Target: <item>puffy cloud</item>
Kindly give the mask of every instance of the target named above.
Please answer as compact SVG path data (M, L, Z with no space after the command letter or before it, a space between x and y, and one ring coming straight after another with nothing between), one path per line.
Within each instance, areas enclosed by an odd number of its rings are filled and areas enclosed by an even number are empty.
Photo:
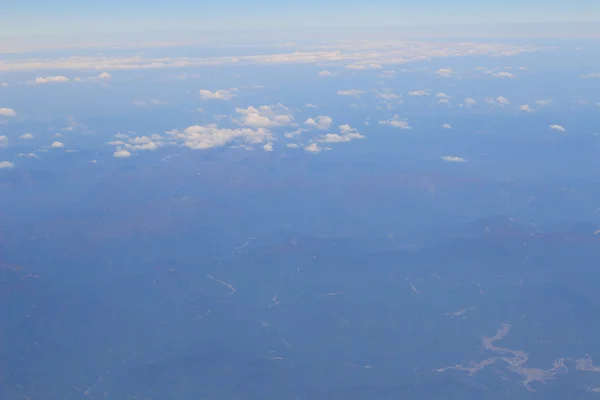
M388 120L379 121L379 124L383 125L387 125L395 128L402 129L412 129L409 125L407 121L399 119L401 118L397 114L392 117L392 119Z
M552 103L552 99L544 99L540 100L536 100L535 103L539 106L547 106L551 104Z
M436 94L437 99L438 98L441 98L446 99L452 97L442 92L440 92Z
M48 76L44 77L36 77L35 81L33 82L36 84L57 83L65 83L69 81L69 78L64 76Z
M523 104L525 105L520 105L519 110L525 112L531 112L535 111L527 104Z
M256 144L270 142L275 139L273 135L268 129L260 128L256 129L246 128L232 129L220 128L214 123L209 125L197 125L191 126L181 131L174 130L166 132L173 140L181 142L185 146L192 149L205 149L227 145L236 140L251 144Z
M113 154L114 157L119 158L127 158L131 156L132 155L131 152L128 151L124 149L117 149Z
M161 141L162 137L159 135L152 135L151 137L147 136L139 136L132 138L130 138L126 144L119 141L112 142L113 145L124 145L127 149L132 150L155 150L164 145L164 142Z
M234 88L230 89L223 89L212 92L210 90L202 89L199 92L200 98L204 100L232 100L235 96L235 92L239 89Z
M40 157L36 154L32 152L28 153L20 153L16 156L23 157L29 157L39 159Z
M285 132L284 136L287 138L292 138L295 136L299 135L304 132L306 132L309 130L305 129L299 128L297 129L289 132Z
M440 158L446 162L450 162L463 163L469 161L464 158L455 156L444 156Z
M310 145L304 146L304 150L313 153L318 153L322 151L322 150L318 145L317 143L311 143Z
M111 77L111 75L107 72L103 72L98 75L99 80L100 79L104 79L102 80L110 79Z
M51 144L51 148L64 148L64 144L62 142L56 141Z
M429 91L427 90L414 90L416 91L411 91L407 94L410 96L416 96L418 97L423 96L427 96L429 95Z
M452 76L453 72L452 68L441 68L436 71L437 76L438 75L444 77L448 77Z
M283 105L279 104L272 106L264 105L257 108L252 106L245 108L236 108L236 112L241 116L233 121L240 125L258 128L264 128L286 126L290 125L294 123L294 117L290 114L290 110Z
M5 117L13 117L17 115L17 113L11 108L0 108L0 116Z
M502 96L500 96L496 98L497 103L501 106L502 106L510 104L509 100Z
M0 169L5 169L12 168L14 167L14 163L7 161L0 161Z
M338 90L337 93L338 95L345 96L353 96L358 97L365 92L363 90L353 89L349 89L347 90Z
M563 126L555 124L551 125L550 124L550 129L555 130L561 132L565 132L566 130Z
M334 133L329 133L321 136L318 140L319 142L328 143L337 143L348 142L355 139L363 139L366 137L359 133L358 130L352 127L349 124L339 125L340 134Z
M24 133L24 134L20 136L20 139L26 140L30 140L34 138L34 135L30 133Z
M314 104L310 103L309 103L305 105L305 108L317 108L319 107Z
M467 98L465 99L464 99L463 103L465 106L470 108L471 107L476 104L476 101L472 98Z
M315 118L317 119L309 118L303 123L306 125L314 127L318 129L328 129L331 125L333 121L331 117L327 116L319 116Z
M444 129L451 129L452 127L451 125L446 123L447 124L443 124L441 127Z
M503 78L515 78L515 75L509 72L505 71L499 71L499 72L492 70L488 70L484 72L485 74L490 75L494 77Z
M267 152L271 152L275 149L273 149L273 144L271 143L266 143L265 145L264 143L263 150Z
M336 74L332 72L327 70L323 70L319 72L318 73L317 75L321 77L328 77L333 76Z
M298 148L301 147L297 144L293 143L289 143L285 146L288 148Z

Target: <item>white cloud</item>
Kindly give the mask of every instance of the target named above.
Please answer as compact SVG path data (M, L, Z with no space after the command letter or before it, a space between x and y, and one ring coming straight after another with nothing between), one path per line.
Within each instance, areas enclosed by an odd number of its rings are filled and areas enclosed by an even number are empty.
M440 92L436 94L437 99L438 98L442 98L446 99L452 97L442 92Z
M491 70L487 70L489 71L485 71L485 74L492 75L490 76L501 78L515 78L515 75L511 73L506 71L502 71L498 72Z
M129 135L128 134L124 134L119 132L115 134L115 137L119 139L124 139L129 138Z
M273 144L271 143L266 143L265 145L264 143L263 150L267 152L272 152L273 150Z
M108 145L113 146L120 146L125 145L125 142L124 142L120 140L115 140L117 141L112 141L108 142Z
M452 68L441 68L436 71L436 74L443 77L448 77L452 76L453 72Z
M330 127L333 121L331 117L327 116L319 116L315 118L317 119L309 118L303 123L306 125L314 127L318 129L323 129L321 130L327 129Z
M561 132L565 132L566 130L563 126L555 124L551 125L550 124L550 129L552 129Z
M500 96L496 98L497 103L501 106L509 105L510 104L509 100L502 96Z
M8 137L4 135L0 135L0 147L6 147L8 145L8 141L9 141Z
M318 145L317 143L311 143L310 145L304 146L304 150L313 153L318 153L322 151L322 150Z
M20 153L16 156L23 157L29 157L39 159L40 157L34 153L32 152L28 153Z
M111 75L107 72L103 72L98 75L99 80L100 79L104 79L102 80L110 79L111 77Z
M285 146L288 148L298 148L301 147L297 144L293 143L289 143Z
M134 99L133 104L140 107L144 107L152 105L167 105L168 103L155 99L151 99L147 101L145 100L135 100Z
M399 119L401 118L397 114L392 117L392 119L388 120L379 121L379 124L383 125L387 125L395 128L402 129L412 129L409 125L407 121Z
M389 92L382 93L378 92L375 94L380 98L384 100L396 100L401 98L403 96Z
M33 82L36 84L57 83L65 83L69 81L69 78L64 76L48 76L44 77L36 77L35 81Z
M441 159L448 162L452 162L463 163L469 161L464 158L455 156L442 156Z
M600 72L595 72L597 73L590 73L582 75L581 77L585 79L594 78L600 78Z
M317 75L321 77L328 77L333 76L336 74L332 72L327 70L323 70L319 72L318 73Z
M119 158L126 158L131 156L132 154L128 151L124 149L117 149L113 154L114 157Z
M200 98L204 100L232 100L235 96L235 92L239 90L235 88L229 89L223 89L212 92L210 90L202 89L199 92Z
M314 104L310 103L309 103L305 105L305 108L317 108L319 107Z
M465 106L470 108L471 107L476 104L476 101L472 98L467 98L465 99L464 99L463 103Z
M155 150L164 145L164 142L161 141L162 137L159 135L152 135L152 137L146 136L137 136L133 138L130 138L126 144L119 141L108 143L114 145L124 145L127 149L132 150Z
M24 133L24 134L20 136L20 139L26 140L30 140L34 138L34 135L30 133Z
M14 168L14 163L7 161L0 161L0 169Z
M299 128L297 129L289 132L285 132L284 136L287 138L292 138L296 136L301 134L301 133L309 131L306 129Z
M64 144L62 142L56 141L51 144L52 149L53 148L64 148Z
M250 106L246 109L242 108L236 108L236 113L240 114L239 118L234 120L234 122L240 125L258 128L262 128L286 126L293 124L295 118L290 114L290 110L282 104L278 104L272 106L264 105L257 108Z
M339 125L340 134L334 133L329 133L321 136L318 140L319 142L328 143L337 143L348 142L355 139L363 139L366 137L359 133L358 130L352 127L348 123L343 125Z
M416 91L411 91L407 94L410 96L416 96L418 97L423 96L427 96L429 95L429 91L427 90L414 90Z
M523 104L525 105L520 105L519 110L525 112L531 112L535 111L527 104Z
M551 104L552 103L552 99L544 99L540 100L536 100L535 103L539 106L547 106Z
M363 90L353 89L349 89L347 90L341 90L337 91L337 94L343 96L353 96L358 97L365 92Z
M273 135L268 129L262 128L255 129L247 128L232 129L220 128L214 123L209 125L197 125L191 126L181 131L174 130L166 132L173 140L181 142L185 146L192 149L205 149L227 145L236 140L251 144L256 144L270 142L275 139Z
M17 115L17 113L11 108L0 108L0 116L5 117L13 117Z
M444 129L450 129L453 127L449 124L443 124L441 127Z

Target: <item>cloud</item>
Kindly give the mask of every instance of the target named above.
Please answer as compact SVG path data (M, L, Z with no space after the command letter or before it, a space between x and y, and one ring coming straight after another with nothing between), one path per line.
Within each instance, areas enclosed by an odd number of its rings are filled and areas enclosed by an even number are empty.
M269 142L276 140L274 136L268 129L262 128L254 129L248 128L230 129L218 127L215 123L208 125L197 125L191 126L181 131L174 130L166 132L172 139L191 149L205 149L227 145L234 141L241 141L248 144L257 144Z
M463 103L465 106L470 108L471 107L477 103L473 98L468 98L464 99Z
M402 98L402 96L397 94L391 93L391 91L390 91L382 93L378 92L375 94L380 98L384 100L396 100Z
M119 158L127 158L131 156L132 154L132 153L124 149L117 149L113 154L114 157Z
M335 76L335 73L332 72L327 70L323 70L319 72L316 74L320 77L328 77Z
M555 124L551 125L550 124L550 129L552 129L561 132L565 132L566 130L563 126Z
M35 81L33 82L36 84L57 83L65 83L69 81L69 78L64 76L48 76L44 77L36 77Z
M236 112L241 116L233 121L240 125L258 128L278 127L290 125L294 123L294 117L290 114L290 110L282 104L278 104L272 106L264 105L257 108L250 106L247 108L236 108Z
M582 75L581 74L581 78L585 79L594 78L600 78L600 72L595 72L597 73L590 73Z
M18 114L11 108L0 108L0 116L5 117L14 117Z
M379 121L379 124L383 125L387 125L395 128L402 129L412 129L409 125L407 121L403 120L400 119L399 115L395 114L390 120L385 120Z
M416 96L418 97L423 96L427 96L429 95L429 91L427 90L414 90L416 91L411 91L407 94L410 96Z
M133 104L139 107L146 107L152 105L168 105L168 103L155 99L151 99L147 101L145 100L135 100L134 99Z
M353 96L358 97L365 92L363 90L353 89L349 89L347 90L338 90L337 93L338 95L343 96Z
M64 148L64 144L62 142L56 141L51 144L51 148Z
M111 77L111 75L107 72L103 72L98 75L99 80L100 79L104 79L102 80L110 79Z
M338 126L340 133L329 133L321 136L318 140L319 142L328 143L337 143L348 142L355 139L363 139L366 137L359 133L358 130L352 127L348 124Z
M552 99L544 99L540 100L536 100L535 103L539 106L547 106L551 104L552 103Z
M10 84L7 82L1 82L0 85L0 87L10 87Z
M236 96L234 92L239 90L235 88L229 89L223 89L212 92L210 90L202 89L198 92L201 99L206 100L231 100Z
M452 97L442 92L440 92L436 94L436 98L441 98L446 99Z
M306 132L309 130L307 129L298 128L298 129L289 132L285 132L284 135L287 138L292 138L296 136L302 134L300 133Z
M485 98L484 101L487 104L495 104L495 100L492 98Z
M34 135L30 133L25 133L19 137L21 138L19 139L28 140L34 139Z
M502 96L500 96L496 98L497 103L501 106L509 105L510 104L509 100Z
M511 73L506 71L502 71L498 72L491 70L489 70L484 72L485 74L490 75L494 77L503 78L515 78L515 75Z
M495 43L419 41L396 40L387 38L383 40L348 40L312 45L304 51L290 51L276 54L261 50L252 54L224 56L194 57L150 57L128 54L116 57L109 57L105 55L91 56L76 56L44 59L23 57L0 61L0 71L79 70L99 70L106 71L119 70L177 68L188 68L204 66L263 64L274 65L299 64L323 64L343 66L352 65L362 65L375 68L385 65L395 65L421 61L430 58L486 56L507 56L538 51L543 47ZM24 51L21 45L18 50Z
M331 117L327 116L319 116L315 118L317 119L309 118L303 123L306 125L314 127L318 129L323 129L321 130L327 129L330 127L333 121Z
M149 136L137 136L128 140L128 143L124 143L119 141L108 143L114 145L124 145L127 149L132 150L155 150L164 145L163 138L159 135L155 135Z
M519 110L525 112L531 112L535 111L527 104L523 104L525 105L520 105Z
M449 124L443 124L441 127L444 129L450 129L453 127Z
M128 134L124 134L120 132L119 132L115 134L115 137L119 139L124 139L129 138L129 135Z
M464 158L455 156L445 156L441 157L441 159L447 162L451 162L462 163L467 162L469 161Z
M444 77L451 77L453 73L453 72L452 68L441 68L436 71L437 76L438 75Z
M298 148L301 147L297 144L293 143L289 143L285 146L288 148Z
M91 132L84 124L77 122L73 116L68 116L67 121L67 126L61 129L64 131L75 132L85 133L89 133ZM58 132L55 136L61 136Z
M29 157L39 159L40 157L36 154L32 152L28 153L20 153L16 156L23 157Z
M318 153L322 151L322 150L318 145L317 143L311 143L310 145L304 146L304 150L313 153Z
M309 103L305 105L305 108L317 108L319 107L314 104L310 103Z
M4 135L0 135L0 147L6 147L8 144L8 137Z
M273 144L271 143L266 143L265 145L264 143L263 150L267 152L271 152L275 149L273 149Z
M12 168L14 167L14 163L7 161L0 161L0 169L5 169Z

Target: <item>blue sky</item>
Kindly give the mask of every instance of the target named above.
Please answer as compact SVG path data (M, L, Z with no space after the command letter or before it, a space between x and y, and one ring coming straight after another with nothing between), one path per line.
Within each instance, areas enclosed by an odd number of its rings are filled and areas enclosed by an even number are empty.
M0 5L0 12L4 17L0 29L0 35L12 35L17 36L33 33L55 34L68 32L89 33L136 30L140 31L168 29L261 29L312 26L358 26L452 24L469 24L519 22L540 23L589 22L600 21L600 4L593 0L568 1L556 0L547 1L539 0L522 1L484 2L471 0L445 1L440 0L406 1L375 0L371 2L331 0L323 2L314 0L302 1L286 1L264 0L250 2L244 0L204 1L176 0L168 2L158 1L125 0L90 1L62 0L50 2L39 0L7 0Z

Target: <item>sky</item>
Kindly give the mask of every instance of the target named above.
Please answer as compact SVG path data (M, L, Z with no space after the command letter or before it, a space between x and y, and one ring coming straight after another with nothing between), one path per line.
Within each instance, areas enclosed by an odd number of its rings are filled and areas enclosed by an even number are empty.
M110 0L99 2L83 2L72 0L64 0L49 2L38 0L19 1L7 0L0 5L3 21L0 31L0 35L15 37L33 34L95 34L122 31L181 30L202 30L275 29L301 27L312 27L397 26L514 23L519 22L552 24L600 21L600 6L594 0L582 0L567 2L558 0L544 1L540 0L491 2L464 0L450 2L438 0L412 1L375 0L370 2L333 0L324 2L312 0L304 1L285 1L263 0L258 1L228 0L215 2L183 0L169 1Z

